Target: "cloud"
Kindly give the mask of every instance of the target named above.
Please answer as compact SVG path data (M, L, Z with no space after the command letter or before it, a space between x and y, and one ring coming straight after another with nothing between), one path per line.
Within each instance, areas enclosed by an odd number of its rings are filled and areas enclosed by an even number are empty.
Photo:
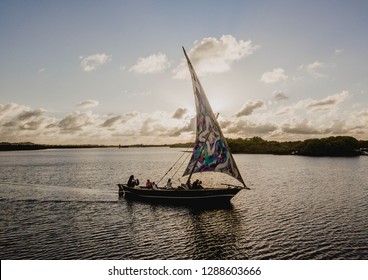
M36 118L42 115L45 111L44 109L37 109L33 110L28 110L21 113L17 116L17 119L22 121L26 121L30 119Z
M265 135L273 132L277 130L277 126L271 123L255 123L250 121L244 120L238 120L234 122L228 121L224 123L220 123L223 125L225 133L239 135L244 136Z
M311 126L310 122L306 119L292 123L284 124L282 127L282 131L286 133L293 134L320 134L321 132Z
M166 134L163 134L163 136L178 137L182 135L183 133L187 133L194 134L196 121L195 120L194 116L193 118L192 118L181 126L182 127L176 127L171 129L166 132Z
M274 99L278 101L287 100L289 97L282 91L276 91L272 94L274 95Z
M334 55L339 55L345 50L343 49L335 49L334 53L336 54Z
M346 125L346 121L344 120L334 120L332 126L324 131L324 133L329 133L337 135L348 134L349 132L349 130Z
M260 80L261 81L267 83L267 84L274 83L284 80L285 80L289 77L285 74L285 70L281 68L276 68L271 72L267 72L263 74Z
M358 113L358 115L359 117L368 118L368 110L364 111L362 111Z
M101 127L110 128L118 124L122 124L127 122L135 117L140 114L137 112L130 112L123 115L113 116L115 117L110 117L104 121L101 125Z
M108 119L102 124L101 123L101 127L111 127L122 119L122 118L119 114L118 116L112 117Z
M350 95L348 91L342 91L341 93L329 96L323 99L319 100L314 100L309 102L306 107L314 111L332 110L330 108L342 102L347 99Z
M70 133L73 132L80 131L85 127L94 123L94 118L91 112L78 112L78 111L69 114L60 121L56 126L60 128L62 132L66 132Z
M258 100L254 102L251 101L245 104L241 110L235 114L236 117L247 116L253 113L253 111L264 106L265 104L265 102L261 100Z
M191 61L195 68L198 75L204 76L213 73L221 73L229 71L231 69L231 65L235 62L253 54L259 47L259 46L253 44L251 40L246 41L238 40L231 35L222 35L219 39L211 37L203 38L200 42L196 41L193 48L187 53ZM173 71L174 75L173 77L179 79L183 79L189 76L185 60L183 59L182 63Z
M11 103L10 104L2 105L0 107L0 120L3 120L0 124L4 127L7 127L15 129L24 130L35 130L39 128L43 124L45 119L42 115L47 110L41 109L42 108L33 110L29 107Z
M32 141L32 139L43 135L43 129L44 129L55 121L53 118L44 115L47 111L41 108L35 109L30 108L30 107L13 103L9 103L4 105L0 103L0 141L21 142ZM24 139L23 136L28 136Z
M20 105L13 103L10 103L3 105L4 104L0 104L0 121L3 119L8 119L12 118L17 115L20 114L25 111L30 110L31 110L30 108L26 106Z
M309 73L316 78L321 78L326 77L326 76L318 71L326 67L325 63L319 62L320 61L316 61L312 63L308 65L307 65L306 69L308 73Z
M111 55L107 55L104 53L96 53L98 54L94 54L87 57L80 57L80 64L83 70L87 72L91 72L91 71L95 70L102 65L110 61L111 61L112 56Z
M52 113L40 108L33 109L27 106L12 103L8 104L0 104L0 141L17 142L27 142L57 144L79 144L83 143L90 144L118 144L123 143L127 144L142 143L173 143L182 141L184 135L184 141L188 141L193 138L195 119L184 114L181 119L177 119L173 118L173 113L168 113L159 111L148 114L134 111L119 115L113 115L103 116L89 112L73 112L59 118L55 118L47 115Z
M283 108L277 111L276 114L278 115L282 115L291 114L293 111L293 109L289 107L284 107L286 108Z
M178 119L182 119L188 111L186 108L178 108L173 115L173 118Z
M158 54L153 54L147 57L142 57L137 60L136 64L132 66L129 70L130 72L143 73L156 73L161 72L170 67L170 63L166 55L161 53L156 53Z
M78 111L65 114L61 116L59 111L54 117L55 112L12 103L0 105L0 141L17 142L28 142L56 144L135 144L140 143L149 144L174 143L191 141L194 137L195 127L195 118L187 108L176 108L172 112L158 111L148 113L132 111L120 114L99 115L88 111ZM279 140L297 140L315 137L325 137L331 135L350 135L362 139L368 139L368 111L364 108L360 111L355 108L340 110L336 110L350 95L346 90L320 99L305 99L285 107L272 103L267 105L265 101L257 100L247 102L239 112L239 116L222 114L219 120L221 126L226 137L248 137L257 136ZM254 114L255 110L267 107L267 110L260 110L261 113ZM317 114L313 112L322 110L323 114ZM240 116L250 116L245 118Z
M95 100L85 100L87 101L83 101L77 104L76 107L84 109L92 108L98 106L99 104L99 102Z

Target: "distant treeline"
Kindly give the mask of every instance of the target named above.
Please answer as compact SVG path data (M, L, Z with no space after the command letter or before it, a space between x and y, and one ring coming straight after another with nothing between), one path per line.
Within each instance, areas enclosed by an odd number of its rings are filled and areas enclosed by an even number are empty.
M230 148L233 153L264 154L290 155L292 154L296 155L315 156L357 156L363 154L365 154L368 149L368 141L361 141L349 136L338 136L334 137L331 137L319 139L310 139L302 141L288 141L284 142L270 141L265 140L259 137L247 138L227 139ZM188 142L184 144L176 144L170 147L183 147L194 146Z
M112 146L98 145L54 145L36 144L29 142L14 143L4 142L0 142L0 151L6 151L27 150L31 150L52 149L66 149L87 148L95 148L110 147Z
M284 142L270 141L265 140L259 137L247 138L227 139L230 148L233 153L264 154L291 155L318 156L349 156L368 155L368 141L358 140L353 137L347 136L337 136L335 137L331 137L319 139L310 139L302 141L288 141ZM30 142L16 143L0 142L0 151L27 150L52 149L66 149L89 148L100 148L117 147L121 148L142 147L180 147L182 148L193 147L193 143L185 143L169 145L141 145L141 144L125 146L91 145L47 145L35 144Z
M145 145L141 144L127 145L95 145L91 144L73 145L55 145L41 144L37 144L30 142L11 143L7 142L0 142L0 151L7 151L26 150L30 150L53 149L70 149L93 148L112 148L110 147L119 148L133 148L156 147L169 147L169 145Z
M0 151L5 151L24 150L35 150L46 149L45 145L41 145L28 142L24 143L16 143L0 142Z

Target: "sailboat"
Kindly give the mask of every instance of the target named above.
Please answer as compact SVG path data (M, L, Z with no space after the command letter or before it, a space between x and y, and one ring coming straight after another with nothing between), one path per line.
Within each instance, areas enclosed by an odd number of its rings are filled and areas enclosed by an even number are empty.
M189 69L191 77L195 99L196 111L196 137L191 157L182 177L188 176L186 183L181 187L170 189L148 189L145 187L130 187L126 184L118 184L119 190L119 194L123 195L127 198L135 198L153 201L176 203L198 203L202 204L227 203L242 189L249 189L244 182L225 138L215 115L210 105L196 73L184 48L183 49L184 53ZM224 173L238 180L242 184L239 186L229 184L225 187L213 188L204 188L196 189L190 188L190 181L193 174L204 172L219 172Z

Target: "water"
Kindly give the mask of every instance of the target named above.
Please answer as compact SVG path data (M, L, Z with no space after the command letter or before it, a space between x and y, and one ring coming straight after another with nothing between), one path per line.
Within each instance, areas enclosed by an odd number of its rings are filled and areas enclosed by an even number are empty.
M346 158L313 158L293 156L253 155L235 155L238 166L251 191L242 190L232 201L232 207L215 209L203 209L157 205L128 201L118 198L116 183L126 181L130 175L134 174L143 181L148 178L158 180L181 154L182 149L156 148L139 149L95 149L0 152L0 259L368 259L368 185L367 181L368 157ZM204 183L222 183L228 176L206 176Z

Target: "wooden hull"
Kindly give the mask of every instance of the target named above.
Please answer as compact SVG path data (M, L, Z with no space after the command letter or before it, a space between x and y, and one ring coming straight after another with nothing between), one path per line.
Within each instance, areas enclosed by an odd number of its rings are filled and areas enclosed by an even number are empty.
M206 189L193 189L189 190L169 189L164 189L156 190L140 188L132 188L128 187L124 184L118 184L119 190L119 195L123 195L125 198L132 199L137 199L147 201L157 202L162 203L177 204L200 205L214 205L229 204L231 199L242 189L236 188Z

